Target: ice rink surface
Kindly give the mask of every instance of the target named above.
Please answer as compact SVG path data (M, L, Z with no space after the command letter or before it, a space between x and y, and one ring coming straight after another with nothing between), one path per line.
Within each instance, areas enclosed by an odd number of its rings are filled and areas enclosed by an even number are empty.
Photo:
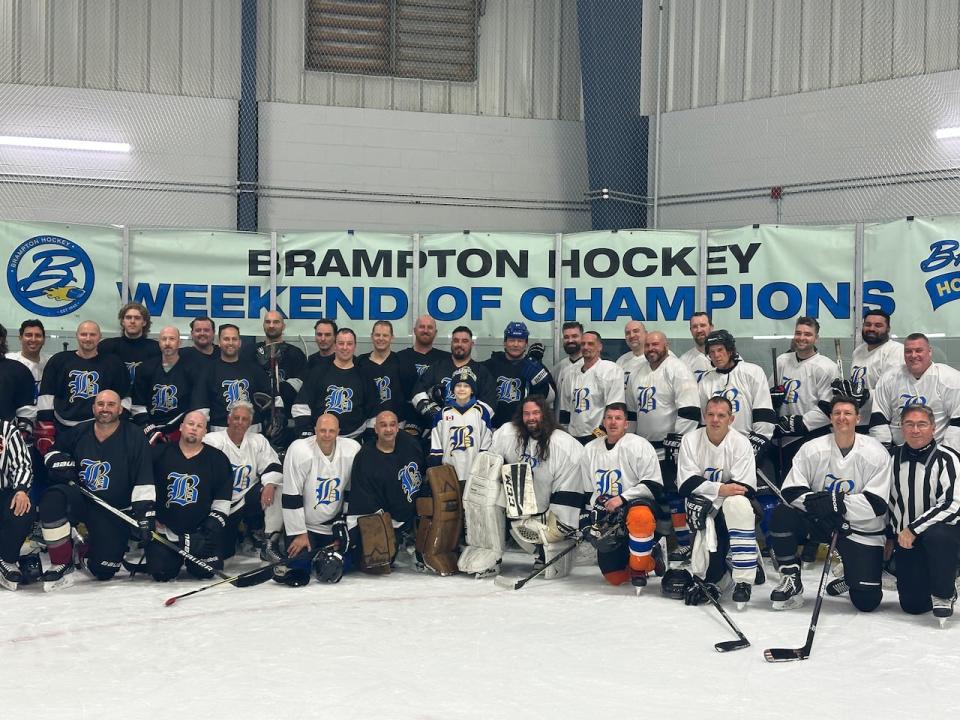
M712 606L692 607L661 597L655 578L639 598L630 587L608 587L595 567L578 566L568 579L532 581L518 592L464 576L442 578L401 568L384 578L350 573L338 584L290 588L271 582L242 590L225 585L165 606L164 599L206 584L188 578L161 585L144 576L97 583L79 570L75 586L45 595L38 584L0 595L2 718L99 718L204 718L534 719L683 718L944 718L960 709L960 617L941 630L931 615L912 617L900 612L895 592L886 591L880 610L868 615L855 612L846 598L826 598L810 660L770 665L762 657L764 647L799 647L804 643L820 569L804 572L806 605L788 613L771 611L768 597L776 578L756 588L749 608L739 613L726 597L724 603L753 646L723 655L712 644L735 637ZM504 575L526 574L530 559L508 553ZM256 564L248 558L228 562L227 570L239 572Z

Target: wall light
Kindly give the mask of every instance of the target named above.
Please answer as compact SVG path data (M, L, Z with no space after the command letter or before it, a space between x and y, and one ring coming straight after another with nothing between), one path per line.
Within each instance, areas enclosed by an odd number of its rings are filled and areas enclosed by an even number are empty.
M75 140L52 138L6 136L0 136L0 145L27 147L105 152L115 152L126 153L130 152L131 146L127 143Z
M938 139L943 139L956 138L960 137L960 127L949 127L947 128L942 128L937 130L935 134Z

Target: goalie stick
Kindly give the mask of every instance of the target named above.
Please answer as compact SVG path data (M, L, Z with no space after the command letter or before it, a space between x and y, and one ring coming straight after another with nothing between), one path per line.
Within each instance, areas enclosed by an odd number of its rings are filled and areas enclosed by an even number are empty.
M764 656L767 662L781 662L807 659L810 655L827 582L826 581L831 565L839 533L835 530L831 537L830 547L826 557L805 644L800 648L772 648L764 650Z
M725 610L720 603L706 587L701 579L691 573L694 582L703 594L707 597L720 613L723 618L739 639L719 642L714 644L716 651L724 653L750 647L750 642Z

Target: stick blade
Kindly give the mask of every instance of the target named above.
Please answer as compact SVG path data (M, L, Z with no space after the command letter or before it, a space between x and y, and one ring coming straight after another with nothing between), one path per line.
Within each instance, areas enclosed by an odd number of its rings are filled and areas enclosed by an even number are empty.
M764 649L764 657L767 662L783 662L808 659L810 653L804 652L803 648L798 649L778 648Z
M721 642L716 643L714 646L717 652L724 653L738 650L750 647L750 643L746 638Z
M271 565L250 573L238 576L232 584L239 588L249 587L261 584L269 580L273 577L273 566Z
M178 597L174 596L169 598L164 602L164 606L172 606L177 601Z
M514 579L501 575L497 575L494 579L494 584L500 587L507 589L516 590L523 586L522 579Z

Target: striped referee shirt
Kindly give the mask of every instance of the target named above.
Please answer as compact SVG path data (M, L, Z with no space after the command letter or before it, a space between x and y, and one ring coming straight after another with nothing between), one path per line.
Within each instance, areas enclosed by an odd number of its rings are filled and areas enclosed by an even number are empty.
M0 452L0 490L10 489L29 491L33 477L32 463L29 450L15 423L5 420L0 420L0 441L2 445Z
M937 523L955 525L960 519L960 496L957 482L960 475L960 453L951 448L933 441L928 445L916 451L905 444L897 449L894 459L894 476L889 504L891 524L896 534L907 527L918 536Z

